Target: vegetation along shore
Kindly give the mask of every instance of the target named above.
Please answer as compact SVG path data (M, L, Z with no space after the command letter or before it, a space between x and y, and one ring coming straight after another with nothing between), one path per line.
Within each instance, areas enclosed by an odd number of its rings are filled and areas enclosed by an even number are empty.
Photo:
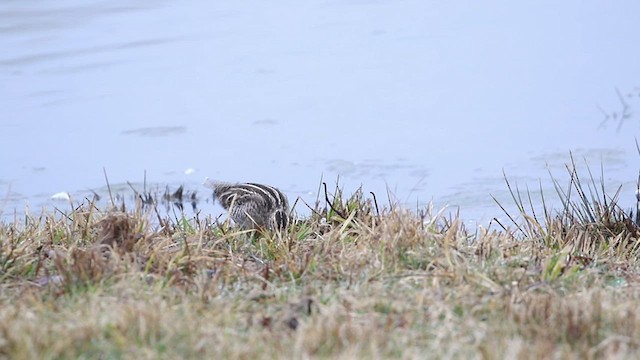
M640 274L638 270L640 228L634 214L617 206L616 195L604 194L598 181L583 181L573 172L569 188L558 189L565 205L560 209L531 210L527 194L512 193L519 212L505 217L514 220L466 230L459 218L427 208L416 211L379 203L374 196L359 191L346 195L338 188L321 193L308 218L293 218L285 229L245 230L207 214L190 217L164 217L142 200L135 205L100 208L87 199L67 213L53 212L0 223L0 359L111 358L457 358L518 359L565 358L640 358Z

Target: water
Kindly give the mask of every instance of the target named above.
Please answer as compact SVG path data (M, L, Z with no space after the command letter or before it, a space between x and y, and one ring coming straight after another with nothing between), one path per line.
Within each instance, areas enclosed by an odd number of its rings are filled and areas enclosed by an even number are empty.
M177 188L180 184L208 199L201 182L205 175L219 180L265 182L282 188L289 196L313 201L321 178L332 184L338 177L349 192L360 186L386 199L387 189L406 206L420 206L431 200L439 207L459 208L465 219L481 222L501 214L490 195L508 203L509 195L502 175L535 192L542 180L545 189L553 192L547 171L564 180L570 150L581 167L586 159L597 176L602 168L611 191L622 185L621 206L632 207L640 158L634 145L640 121L633 111L639 108L640 51L635 45L639 27L640 2L586 3L578 1L525 3L508 1L287 1L272 2L198 1L19 1L0 2L0 151L1 157L0 190L3 214L60 205L49 198L57 192L69 192L75 200L94 191L106 195L104 169L112 186L126 191L128 180L140 188L145 172L149 186ZM615 89L620 91L632 115L617 129L622 106Z

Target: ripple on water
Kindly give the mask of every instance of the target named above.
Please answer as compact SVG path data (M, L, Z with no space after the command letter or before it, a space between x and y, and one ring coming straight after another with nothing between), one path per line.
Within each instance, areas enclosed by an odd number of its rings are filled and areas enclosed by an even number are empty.
M627 167L630 156L626 151L614 148L578 148L569 152L557 151L544 153L531 157L528 166L534 169L564 170L571 162L571 156L573 157L577 170L586 170L587 166L592 169L599 168L601 164L607 169L613 171L622 169Z
M158 126L156 127L148 127L122 131L122 134L127 135L134 135L148 137L157 137L177 135L181 134L186 133L187 128L184 126Z

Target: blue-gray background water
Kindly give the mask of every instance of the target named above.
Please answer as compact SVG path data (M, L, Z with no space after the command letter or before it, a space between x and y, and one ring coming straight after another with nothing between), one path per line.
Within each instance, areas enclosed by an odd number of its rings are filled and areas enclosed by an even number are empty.
M75 201L94 191L105 195L105 168L112 187L125 192L127 180L140 187L145 173L150 186L175 188L181 184L207 199L209 192L200 185L205 175L219 180L265 182L279 187L290 196L314 202L321 178L333 185L338 177L348 193L361 185L366 193L373 191L386 202L387 188L398 202L414 207L433 201L437 208L458 209L465 220L481 222L501 214L490 195L508 204L509 195L502 175L537 194L540 181L546 191L553 192L548 170L565 182L570 150L580 167L587 161L598 179L601 166L612 194L621 185L620 205L634 207L636 182L640 160L634 141L640 125L640 66L638 1L593 2L573 1L360 1L173 1L9 0L0 2L0 203L3 216L60 205L50 198L54 194L67 191Z

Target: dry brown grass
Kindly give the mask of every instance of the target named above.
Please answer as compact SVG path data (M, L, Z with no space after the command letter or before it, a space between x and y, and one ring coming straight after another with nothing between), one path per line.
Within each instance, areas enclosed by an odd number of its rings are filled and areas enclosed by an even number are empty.
M0 359L111 358L473 358L637 358L640 354L640 278L638 274L638 231L634 224L606 226L550 217L547 225L528 217L526 237L516 231L479 229L471 236L457 219L447 219L436 214L380 209L360 192L345 200L339 190L329 207L316 209L310 218L296 222L287 234L245 234L207 218L152 221L155 216L141 211L100 211L91 204L80 206L68 215L48 215L0 225Z

